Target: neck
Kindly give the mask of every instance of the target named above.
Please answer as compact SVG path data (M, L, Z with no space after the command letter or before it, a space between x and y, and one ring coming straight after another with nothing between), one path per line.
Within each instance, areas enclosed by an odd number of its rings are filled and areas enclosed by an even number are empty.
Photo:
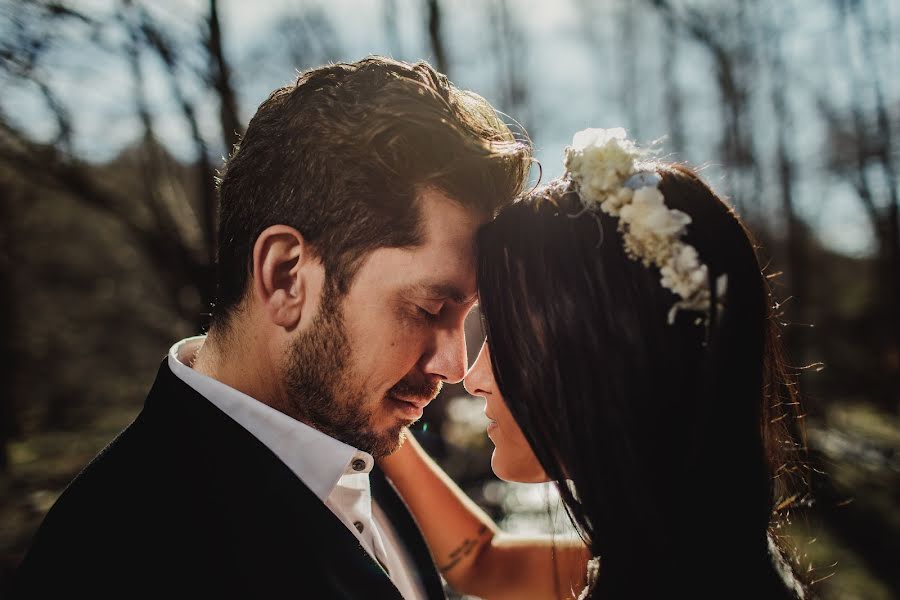
M245 335L235 327L226 335L215 329L210 329L205 341L193 358L193 362L189 365L196 371L223 383L263 403L280 410L279 404L276 400L279 396L275 383L280 380L275 366L277 362L271 360L269 354L271 350L258 335Z

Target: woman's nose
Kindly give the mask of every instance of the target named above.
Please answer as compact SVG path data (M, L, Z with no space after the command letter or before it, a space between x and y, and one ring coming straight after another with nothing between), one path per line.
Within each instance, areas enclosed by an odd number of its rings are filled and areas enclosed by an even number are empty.
M484 396L492 393L494 385L489 349L486 341L485 341L473 365L464 378L464 387L470 395L477 396Z

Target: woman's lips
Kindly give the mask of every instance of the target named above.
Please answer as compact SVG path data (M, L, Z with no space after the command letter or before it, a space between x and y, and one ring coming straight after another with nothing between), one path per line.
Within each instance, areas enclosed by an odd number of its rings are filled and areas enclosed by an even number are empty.
M487 433L489 434L500 426L498 424L492 416L485 412L485 416L490 420L487 426Z

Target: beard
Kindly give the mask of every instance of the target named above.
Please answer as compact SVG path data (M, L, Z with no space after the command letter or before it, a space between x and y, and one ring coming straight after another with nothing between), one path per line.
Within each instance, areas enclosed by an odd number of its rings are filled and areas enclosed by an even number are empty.
M290 416L309 425L322 432L359 450L367 452L377 459L391 454L403 443L403 429L415 421L400 420L380 432L375 427L377 412L384 407L384 399L372 400L361 382L362 378L355 374L351 366L352 345L344 323L340 296L331 285L327 285L317 314L307 331L302 332L287 351L282 370ZM434 397L440 389L440 384L415 383L404 379L390 389L386 395Z

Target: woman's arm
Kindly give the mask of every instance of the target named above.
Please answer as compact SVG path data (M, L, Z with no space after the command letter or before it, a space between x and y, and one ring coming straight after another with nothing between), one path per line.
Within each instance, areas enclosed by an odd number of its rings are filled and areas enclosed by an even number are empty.
M524 599L573 598L585 586L586 562L591 557L581 540L546 536L525 537L503 534L496 525L449 477L423 450L410 433L405 444L390 456L378 462L407 503L422 530L438 568L448 582L457 592L479 596L491 600L507 598Z

